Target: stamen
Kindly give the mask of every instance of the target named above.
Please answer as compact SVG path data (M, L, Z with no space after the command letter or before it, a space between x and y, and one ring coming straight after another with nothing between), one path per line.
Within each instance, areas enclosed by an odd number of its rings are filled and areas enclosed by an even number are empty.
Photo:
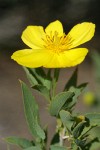
M45 39L41 39L43 40L45 44L44 43L44 47L57 53L65 51L69 49L73 41L71 37L70 36L65 34L65 33L61 36L59 38L59 34L56 30L53 35L51 30L50 35L47 35L46 33Z

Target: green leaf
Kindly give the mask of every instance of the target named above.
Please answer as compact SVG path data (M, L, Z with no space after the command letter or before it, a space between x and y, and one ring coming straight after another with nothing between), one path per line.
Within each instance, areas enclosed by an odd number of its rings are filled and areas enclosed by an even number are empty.
M85 126L86 122L87 121L83 121L79 123L73 130L73 135L76 140L81 134Z
M51 88L51 84L52 80L47 77L46 77L43 83L43 87L44 85L49 91Z
M37 90L44 96L45 96L45 97L48 101L50 99L50 95L49 91L45 86L41 85L36 85L31 88L33 88Z
M33 146L33 144L28 140L24 138L14 137L9 137L5 138L5 141L11 144L17 145L18 146L24 149L25 148L27 148Z
M58 116L59 113L65 103L67 104L67 102L68 102L70 98L72 98L74 94L71 92L62 92L60 93L54 97L52 101L51 100L50 111L51 115L56 116Z
M32 70L35 70L37 74L44 78L46 77L46 74L44 70L43 71L43 67L39 67Z
M87 125L87 124L86 122L86 126L82 132L81 137L81 139L83 139L89 136L89 133L92 129L93 131L93 128L97 127L95 126L91 126Z
M34 77L35 77L39 84L43 84L44 80L46 76L42 68L38 68L32 69L34 68L28 68L28 69Z
M49 79L53 79L52 78L51 74L52 70L50 67L47 72L47 76Z
M67 150L67 148L62 146L51 145L50 148L50 150Z
M40 128L39 121L39 112L37 102L36 104L35 99L29 89L25 83L21 81L22 93L23 93L24 107L26 119L31 132L33 136L37 137L38 138L45 139L45 134L41 127Z
M86 88L87 84L88 83L84 83L84 84L79 85L77 88L73 87L70 88L69 91L74 93L74 97L73 95L72 99L68 105L69 110L70 109L77 103L78 99L78 98L85 88Z
M75 139L75 142L78 147L78 150L83 150L85 146L86 139L81 140L78 138L79 139Z
M39 147L37 146L33 146L25 149L23 150L43 150Z
M100 142L98 138L96 136L95 138L89 139L84 146L86 149L87 150L91 150L92 147L94 147L93 150L96 149L94 150L99 150L100 146Z
M80 84L77 88L81 90L82 91L85 89L88 84L87 82L85 83Z
M51 87L51 79L49 75L46 75L43 69L44 68L35 68L35 69L23 67L26 73L28 79L32 86L40 84L39 85L45 86L49 91Z
M88 120L90 125L93 126L98 125L96 126L100 126L100 113L87 113L89 114L85 114L85 116Z
M54 69L54 74L55 82L57 82L59 77L60 70L61 69L58 68Z
M72 99L68 105L69 110L70 109L77 103L78 99L79 95L80 97L81 91L81 90L77 88L72 87L70 90L70 91L74 93L74 97L73 95Z
M76 87L77 87L77 80L78 72L78 68L76 68L71 77L65 86L64 91L69 89L71 86Z
M73 93L73 97L69 99L69 102L68 100L66 104L65 102L65 105L63 107L64 110L67 110L71 112L73 110L71 110L76 103L77 103L78 99L78 98L81 93L80 89L78 89L73 87L72 86L70 90L69 88L69 92L72 92Z
M77 143L71 143L71 150L83 150L77 145L75 144Z
M31 86L38 85L38 82L32 74L30 70L28 68L24 67L23 68L26 73L28 79L31 85Z
M39 68L31 69L29 67L29 69L34 77L35 77L39 84L46 86L48 90L49 89L50 90L51 85L51 81L49 77L48 78L43 70L43 68Z
M70 131L71 131L71 128L73 124L74 119L73 118L69 112L64 110L61 110L60 113L60 117L65 127Z

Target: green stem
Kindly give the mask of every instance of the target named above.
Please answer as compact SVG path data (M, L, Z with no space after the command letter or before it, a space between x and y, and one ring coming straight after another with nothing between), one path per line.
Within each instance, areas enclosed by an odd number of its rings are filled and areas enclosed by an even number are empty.
M52 97L56 96L55 95L57 83L59 77L60 69L56 68L55 70L54 68L54 75L52 79Z

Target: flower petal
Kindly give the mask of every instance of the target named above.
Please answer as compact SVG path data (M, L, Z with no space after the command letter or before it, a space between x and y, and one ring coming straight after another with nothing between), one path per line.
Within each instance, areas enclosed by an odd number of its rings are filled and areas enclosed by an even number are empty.
M52 57L52 60L48 61L44 66L44 67L49 68L57 68L68 67L75 66L79 64L84 60L86 55L88 52L89 51L85 48L76 48L78 49L68 50L70 51L65 51L61 53L57 54L56 52Z
M81 63L84 59L88 51L86 48L78 48L76 49L75 49L59 53L60 54L56 53L55 53L51 51L43 50L39 49L41 50L34 50L28 49L16 51L11 57L13 59L19 64L23 66L29 67L31 68L35 68L43 66L47 68L57 68L68 67L75 66Z
M10 57L13 59L19 64L23 66L29 67L32 68L36 68L42 66L48 62L48 60L49 62L52 56L50 55L49 54L47 50L41 50L43 49L38 50L24 49L25 50L21 50L14 52L12 56Z
M82 44L88 41L94 36L95 28L95 24L86 22L83 22L85 23L78 24L72 28L68 35L67 35L71 41L70 40L70 44L69 49L73 48Z
M29 26L23 31L22 35L21 39L22 37L23 42L31 48L33 48L37 49L43 47L44 43L44 41L42 39L44 38L45 34L42 26Z
M50 37L52 33L52 37L55 33L55 30L58 34L58 36L62 36L63 34L63 27L61 22L57 20L58 21L55 21L51 23L47 26L45 30L46 34L48 34Z

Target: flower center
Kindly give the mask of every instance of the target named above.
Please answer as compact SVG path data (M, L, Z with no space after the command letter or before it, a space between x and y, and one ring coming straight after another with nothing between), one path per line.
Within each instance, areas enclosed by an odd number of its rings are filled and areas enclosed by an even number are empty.
M65 33L61 36L60 37L58 33L56 30L52 36L52 31L49 36L48 34L47 36L47 33L45 39L42 40L45 42L44 47L57 53L65 51L69 49L72 41L70 37L67 35L65 35Z

